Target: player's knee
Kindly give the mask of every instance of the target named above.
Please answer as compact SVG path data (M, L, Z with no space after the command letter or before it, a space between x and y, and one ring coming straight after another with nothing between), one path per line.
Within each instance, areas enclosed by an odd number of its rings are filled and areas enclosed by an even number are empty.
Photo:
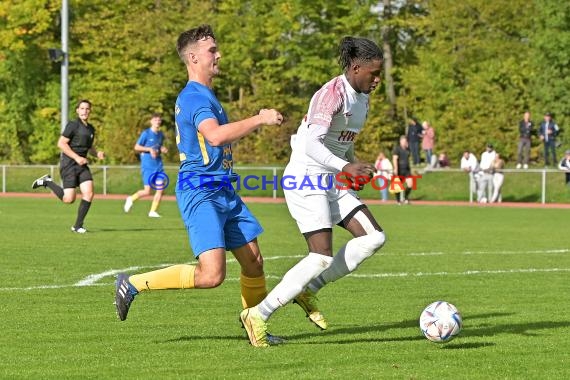
M74 203L75 199L75 197L73 196L67 196L63 195L65 196L62 199L63 203L70 204Z
M381 248L385 243L386 239L385 232L376 230L370 234L371 239L371 243L373 251L375 252Z
M248 277L258 277L263 275L263 267L264 263L263 258L260 253L255 255L251 255L241 261L241 265L243 274Z
M386 239L385 235L383 231L374 230L374 231L364 236L354 239L359 241L357 242L361 248L362 256L363 254L362 260L366 259L366 258L371 256L377 251L384 245Z
M200 283L202 288L215 288L221 285L223 282L225 278L225 273L206 273L208 274L203 274L200 279Z

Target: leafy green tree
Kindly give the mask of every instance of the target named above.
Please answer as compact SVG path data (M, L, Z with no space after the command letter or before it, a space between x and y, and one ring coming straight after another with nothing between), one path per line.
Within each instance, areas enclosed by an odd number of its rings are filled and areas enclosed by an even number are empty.
M569 94L570 78L570 3L551 0L536 0L535 27L534 39L532 41L532 60L534 71L532 83L534 102L538 106L535 119L547 111L552 112L562 130L560 139L566 149L570 147L570 134L564 130L570 128L570 98Z
M324 83L341 72L337 62L339 41L346 35L356 35L376 38L379 34L376 15L372 13L373 1L342 1L318 0L309 2L298 0L279 2L267 0L249 1L230 0L221 2L216 9L217 19L216 28L222 53L221 65L225 72L220 89L215 82L221 99L229 102L228 108L232 116L245 117L265 107L275 107L285 113L286 121L280 128L263 128L238 143L235 150L238 160L256 162L267 160L283 162L288 158L290 151L289 143L290 137L296 130L307 109L311 96Z
M44 0L24 1L6 0L1 3L0 8L0 68L0 160L15 163L26 162L39 149L45 148L43 139L29 140L35 133L49 136L52 129L53 116L44 100L54 95L44 87L53 73L53 68L48 59L47 49L51 46L51 39L55 34L56 25L52 22L57 11L57 2Z
M147 126L151 112L160 112L164 113L165 127L173 128L173 112L176 93L182 88L187 79L183 65L179 61L176 51L176 40L180 32L180 24L198 23L201 18L200 7L186 2L171 0L122 1L110 2L102 0L95 0L90 2L72 1L71 42L70 67L73 99L88 98L93 102L94 108L92 120L97 129L100 142L107 153L109 163L127 163L136 160L132 148L141 130Z
M337 45L345 34L374 38L392 56L384 85L372 94L368 123L356 142L359 159L372 161L380 148L387 152L405 130L405 121L409 115L430 120L437 130L437 151L445 150L456 160L464 147L480 151L489 140L508 158L516 152L517 124L523 111L530 108L537 122L545 109L553 112L564 131L569 119L568 68L570 5L556 0L469 1L312 0L226 0L214 1L144 0L138 1L70 0L70 118L75 117L74 110L77 100L88 97L93 103L92 121L98 131L98 144L108 153L107 163L135 163L132 147L141 130L147 126L150 112L162 112L171 150L167 160L177 161L173 132L175 98L187 81L186 71L175 50L176 39L183 30L204 23L213 24L222 54L222 77L214 81L214 88L232 120L248 117L267 107L276 107L287 117L283 126L262 128L235 144L236 160L246 163L285 163L290 153L289 140L304 115L312 94L326 81L340 72L337 60ZM56 162L59 153L56 144L60 131L60 65L48 60L47 49L60 46L59 0L4 0L0 4L0 162ZM567 132L562 141L569 145Z
M533 5L523 0L489 2L481 0L469 0L462 2L447 0L430 1L429 14L424 18L415 21L425 43L417 48L417 63L402 69L402 80L406 93L400 98L401 104L409 108L414 115L431 121L437 132L437 151L446 150L456 162L463 149L471 149L476 152L483 151L486 142L494 142L498 151L509 157L516 153L517 123L522 113L532 102L529 84L532 73L530 62L528 42L531 34Z

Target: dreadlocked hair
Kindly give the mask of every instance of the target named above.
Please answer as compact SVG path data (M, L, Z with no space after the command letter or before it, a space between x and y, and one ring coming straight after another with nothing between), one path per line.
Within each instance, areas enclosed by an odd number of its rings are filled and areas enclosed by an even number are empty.
M383 60L383 55L382 51L375 42L365 38L347 36L342 39L339 48L339 63L344 71L346 71L354 61L368 62L376 59Z
M214 40L216 39L212 29L210 25L204 24L194 28L186 31L180 34L177 41L177 51L182 61L186 64L186 51L189 45L193 44L200 40L205 39L209 37Z

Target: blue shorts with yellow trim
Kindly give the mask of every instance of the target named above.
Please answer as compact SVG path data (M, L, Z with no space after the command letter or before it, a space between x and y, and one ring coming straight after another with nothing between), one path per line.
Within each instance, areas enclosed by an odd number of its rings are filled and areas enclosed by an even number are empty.
M240 197L236 194L234 189L226 186L211 188L197 188L180 191L176 191L177 204L188 233L190 244L196 258L205 251L216 248L223 248L229 251L240 247L253 240L263 232L263 228L247 207Z

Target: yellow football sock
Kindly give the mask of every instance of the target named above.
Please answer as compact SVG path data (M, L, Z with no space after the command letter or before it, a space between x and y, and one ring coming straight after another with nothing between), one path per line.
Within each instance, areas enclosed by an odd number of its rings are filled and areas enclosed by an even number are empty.
M265 275L255 278L251 278L244 276L246 275L241 274L240 276L241 294L243 309L255 306L263 300L267 294L266 283Z
M131 194L131 198L133 202L137 200L138 198L139 200L139 196L137 191L136 194L135 192L132 196Z
M153 200L150 211L151 212L157 211L159 205L159 201L157 201Z
M194 283L195 265L180 264L157 270L145 273L133 275L129 277L129 281L138 291L151 290L178 289L185 289L194 288Z

